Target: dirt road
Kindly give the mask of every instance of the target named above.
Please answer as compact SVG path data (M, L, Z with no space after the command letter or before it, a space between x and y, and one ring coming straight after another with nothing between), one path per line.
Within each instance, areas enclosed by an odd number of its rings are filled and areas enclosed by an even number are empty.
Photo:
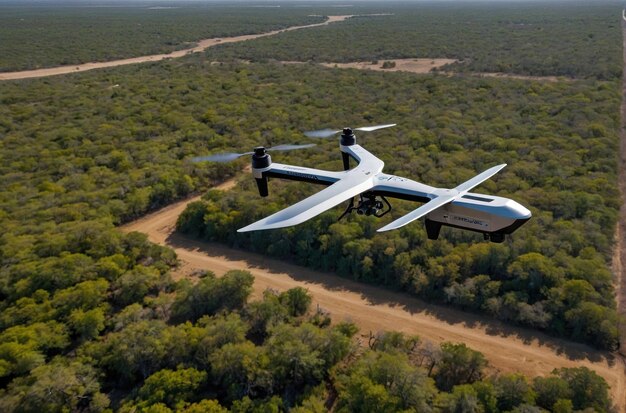
M484 354L495 369L504 372L518 371L530 376L547 375L555 368L564 367L587 366L605 378L611 387L612 396L622 413L626 413L625 373L621 358L577 344L547 336L536 331L509 326L483 317L444 307L427 304L405 294L393 292L344 279L332 274L318 272L265 257L261 255L235 250L216 244L191 240L174 233L176 220L188 203L199 198L192 198L172 205L122 227L125 232L136 231L146 233L152 242L173 247L183 264L175 276L182 277L198 269L209 269L220 275L229 270L238 269L250 271L255 276L254 295L258 298L266 288L284 290L298 286L307 288L313 296L314 304L330 312L335 321L350 320L356 323L366 335L370 331L396 330L414 334L437 343L444 341L462 342ZM217 187L224 190L232 188L235 183L231 180Z
M43 77L81 72L96 69L148 62L154 62L166 59L181 57L191 53L201 52L208 48L221 44L237 42L270 36L283 32L327 25L331 23L343 21L354 15L339 15L337 16L328 16L328 20L322 23L299 26L295 26L284 29L258 34L223 38L215 38L200 40L195 47L176 51L166 54L160 54L143 56L132 58L103 62L93 62L76 65L71 65L23 71L11 72L0 72L0 80L13 80Z

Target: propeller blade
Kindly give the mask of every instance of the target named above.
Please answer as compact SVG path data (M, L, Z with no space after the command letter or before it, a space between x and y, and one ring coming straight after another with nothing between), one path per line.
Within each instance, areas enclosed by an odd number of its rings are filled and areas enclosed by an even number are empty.
M234 160L242 156L247 155L253 154L253 152L247 152L245 153L223 153L207 156L194 157L190 160L193 162L201 162L205 161L218 162L229 162Z
M362 127L354 129L355 130L360 131L364 131L368 132L380 129L391 127L395 126L397 124L384 124L386 125L381 125Z
M322 129L324 130L320 130L310 131L304 132L304 135L310 138L327 138L332 136L342 131L343 130L341 130Z
M193 162L201 162L205 161L218 162L228 162L233 161L237 159L242 156L255 154L253 152L247 152L243 153L221 153L207 156L203 156L195 157L190 160ZM304 144L300 145L288 144L284 144L265 149L268 151L286 151L312 147L317 145L315 144Z
M280 145L265 149L268 151L286 151L300 149L316 146L316 144L304 144L300 145L288 144L282 144L284 145Z
M341 130L324 129L320 130L303 132L305 136L312 138L327 138L332 136L343 131ZM386 124L384 125L380 125L361 127L352 130L369 132L384 128L395 126L397 124Z

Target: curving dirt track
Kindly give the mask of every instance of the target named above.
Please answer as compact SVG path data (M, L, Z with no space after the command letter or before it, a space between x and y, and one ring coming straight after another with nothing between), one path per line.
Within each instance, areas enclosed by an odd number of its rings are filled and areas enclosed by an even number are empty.
M231 269L249 270L255 277L254 296L259 297L266 288L284 290L298 286L307 288L313 296L314 303L330 313L334 320L351 320L361 328L362 332L386 330L396 330L414 334L437 343L444 341L463 342L484 354L494 369L503 372L522 372L528 376L547 375L555 368L563 367L586 366L594 370L605 378L611 387L612 397L620 412L626 413L626 381L623 363L620 356L595 350L584 345L557 339L535 331L506 325L487 318L440 306L428 304L404 294L362 284L330 274L314 271L255 254L232 249L213 243L206 243L182 237L174 232L176 220L187 204L200 198L196 197L172 205L126 225L121 228L125 232L136 231L146 233L152 242L169 246L175 250L182 264L175 277L187 276L197 269L209 269L220 275ZM216 188L227 190L235 186L235 180L230 180Z
M154 62L172 58L176 58L184 56L191 53L201 52L208 48L221 44L237 42L270 36L283 32L327 25L331 23L343 21L354 15L339 15L337 16L328 16L328 20L324 22L310 25L296 26L259 34L238 36L225 38L215 38L200 40L195 47L176 51L166 54L160 54L143 56L104 62L93 62L81 64L14 72L0 72L0 80L14 80L30 78L35 78L81 72L96 69L148 62Z

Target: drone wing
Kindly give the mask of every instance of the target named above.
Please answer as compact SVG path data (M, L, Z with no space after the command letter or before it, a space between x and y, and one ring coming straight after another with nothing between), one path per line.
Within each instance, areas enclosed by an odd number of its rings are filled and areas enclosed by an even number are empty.
M373 179L369 177L350 176L348 175L325 189L297 203L270 216L238 230L240 232L281 228L296 225L306 221L339 204L360 194L361 193L370 189L374 186Z
M506 166L506 164L502 164L493 167L472 178L453 189L450 194L441 195L435 198L413 211L401 217L376 231L381 232L397 229L408 224L449 203L460 197L468 191L477 186L494 175Z
M466 192L472 189L488 179L497 173L502 169L508 165L506 164L501 164L486 170L465 182L453 189L457 191L461 194Z

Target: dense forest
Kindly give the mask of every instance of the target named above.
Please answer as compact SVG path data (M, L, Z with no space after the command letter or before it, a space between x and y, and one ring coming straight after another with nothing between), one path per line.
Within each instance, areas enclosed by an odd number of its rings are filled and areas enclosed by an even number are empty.
M305 289L295 288L279 293L268 289L260 300L247 303L253 280L248 272L232 271L218 279L211 273L202 273L197 283L181 282L175 286L167 276L127 259L131 270L76 284L71 288L57 290L51 298L41 289L37 301L26 306L31 315L46 309L32 325L8 327L1 335L2 379L13 379L0 393L0 408L6 412L107 411L110 406L121 412L283 412L322 412L333 406L339 412L467 412L541 411L538 407L559 412L588 409L598 412L613 412L605 380L586 367L555 369L550 376L531 380L519 374L485 375L487 363L483 355L462 345L445 342L439 346L397 333L370 334L366 347L354 339L358 329L354 324L340 323L330 327L327 315L309 312L311 298ZM145 240L133 233L124 242L147 259ZM130 250L123 248L117 254L128 259Z
M0 83L0 309L0 410L22 412L56 411L195 412L335 411L531 412L612 411L605 380L587 368L557 369L544 378L492 373L482 355L458 343L433 344L395 333L360 332L350 323L331 323L328 315L310 310L311 298L305 290L267 291L260 300L250 300L252 275L234 271L218 279L209 271L175 283L169 273L178 263L172 250L149 243L142 233L121 234L114 226L188 195L202 191L242 170L248 160L228 164L190 163L191 156L284 143L310 143L300 131L322 127L397 122L399 127L359 137L359 141L386 162L386 170L439 186L453 186L489 166L506 161L510 166L480 189L513 198L531 208L535 218L502 245L485 243L476 235L445 228L439 242L428 241L419 222L391 234L374 234L382 222L356 217L337 223L339 208L295 229L235 237L234 230L312 193L317 188L272 180L270 197L261 201L248 176L230 193L211 191L183 214L178 226L186 233L280 256L305 265L335 270L339 275L403 289L430 300L441 301L610 349L617 345L615 302L608 264L619 203L616 181L620 82L591 80L555 83L323 69L314 65L285 66L269 62L211 64L201 54L174 60L44 79ZM341 169L335 140L304 151L275 155L280 162ZM395 217L415 207L414 203L395 202ZM589 67L584 77L597 77Z
M334 223L339 211L332 211L296 230L276 231L263 241L261 236L231 238L234 229L312 192L310 186L272 181L270 202L260 202L249 178L228 194L209 192L207 200L191 206L181 220L181 226L207 238L217 238L280 256L289 246L308 242L324 268L335 268L340 275L402 287L415 293L557 332L607 348L615 346L615 310L607 263L618 204L614 160L619 100L614 82L547 83L322 69L315 66L249 65L212 65L197 55L180 60L47 79L1 83L0 195L2 235L0 239L2 317L1 354L5 389L0 398L8 410L35 411L53 382L61 383L49 401L51 411L70 405L97 410L109 404L115 408L208 409L220 405L235 411L266 411L268 403L318 412L329 398L347 411L383 402L386 410L430 408L449 412L446 403L479 403L487 411L507 411L528 404L607 408L605 381L585 369L559 371L546 383L563 389L561 400L539 401L540 388L520 376L495 376L485 379L440 382L438 368L410 355L386 355L371 351L354 357L344 327L328 327L315 315L301 315L262 334L265 321L255 321L244 290L249 275L237 274L220 282L208 274L194 288L187 282L172 283L167 272L177 261L170 250L147 243L143 234L119 234L113 226L241 171L246 161L230 164L193 164L189 157L226 149L248 149L255 145L307 141L294 125L307 129L329 124L339 117L349 124L396 121L401 125L373 139L362 135L362 143L384 159L390 172L405 174L436 185L452 186L492 163L506 161L512 165L497 179L484 185L491 192L510 196L531 207L536 217L504 245L485 244L475 235L447 229L439 242L427 241L419 223L384 237L372 234L381 222L368 220ZM335 141L296 153L280 154L280 161L340 169ZM364 368L380 358L380 369L392 362L421 392L409 400L385 373ZM240 323L235 337L199 350L199 339L218 322ZM276 348L285 340L305 359L302 373L280 365ZM572 387L580 374L603 390L595 393L603 400L574 402ZM218 370L219 358L259 362L231 372ZM330 341L337 340L336 354L307 346ZM297 374L298 391L285 385L285 374ZM289 258L311 266L315 256L294 255ZM398 215L415 205L395 204ZM325 394L330 379L337 396ZM264 298L281 303L280 293ZM260 309L260 318L277 312ZM210 224L194 223L206 216Z
M179 221L180 231L280 257L356 279L401 288L424 298L449 302L464 308L490 313L501 319L517 322L611 349L618 345L611 273L608 268L619 201L615 182L619 95L615 83L535 83L478 79L450 79L436 76L420 77L400 74L338 73L327 70L320 72L334 78L357 76L361 94L356 90L347 106L337 83L334 91L325 91L325 100L339 102L328 109L362 114L361 119L353 115L339 115L352 124L400 122L399 130L379 131L375 137L360 136L367 148L385 161L388 172L451 188L491 165L506 162L511 166L482 187L488 192L508 196L532 208L534 218L502 245L484 244L481 236L453 230L445 230L444 239L436 242L426 241L425 230L418 223L392 233L374 233L383 223L371 218L357 218L335 222L341 211L331 211L296 228L260 233L238 234L236 230L305 196L315 189L306 184L272 181L272 194L267 200L258 198L253 180L242 181L240 190L227 193L210 192L201 203L191 204ZM334 141L296 155L296 163L340 170L339 160ZM320 91L310 78L299 90L311 102L320 102ZM408 212L415 204L395 202L394 217ZM374 97L366 96L380 82L386 86ZM303 69L282 68L281 79L285 79L289 72ZM319 121L318 125L329 125L334 115L328 114L328 121ZM275 156L284 163L283 154ZM263 112L257 106L251 112ZM319 108L316 115L326 115Z
M542 76L549 75L605 79L616 79L621 77L621 61L620 2L604 0L589 4L567 1L544 2L540 5L522 2L492 3L471 2L461 3L421 2L417 5L404 2L358 3L346 8L338 8L323 2L315 4L283 3L278 7L252 3L235 8L227 4L186 3L130 4L125 7L53 7L40 4L0 4L0 72L114 59L166 52L186 48L199 39L265 32L290 26L321 22L322 16L345 14L358 16L339 24L281 34L268 38L234 44L224 44L206 51L211 60L242 59L261 61L271 59L293 61L334 62L367 61L400 58L454 58L462 61L444 68L452 71L500 72Z
M446 66L443 70L483 72L500 72L542 76L551 75L582 78L616 79L621 77L621 4L611 1L587 3L557 1L538 4L529 2L450 3L446 2L421 3L417 6L410 4L387 4L363 11L350 9L350 14L387 13L392 15L357 16L344 22L303 31L296 31L247 42L221 45L206 52L209 59L222 60L229 58L263 61L270 59L291 61L334 62L369 61L402 58L448 58L461 59L460 63Z
M166 4L159 2L153 4L148 3L114 4L104 7L69 4L64 6L32 3L26 4L0 4L0 72L83 63L170 52L191 47L197 40L218 37L226 37L266 32L293 26L323 22L322 16L312 16L294 8L277 8L266 11L257 7L234 7L223 4L197 3L182 3Z

